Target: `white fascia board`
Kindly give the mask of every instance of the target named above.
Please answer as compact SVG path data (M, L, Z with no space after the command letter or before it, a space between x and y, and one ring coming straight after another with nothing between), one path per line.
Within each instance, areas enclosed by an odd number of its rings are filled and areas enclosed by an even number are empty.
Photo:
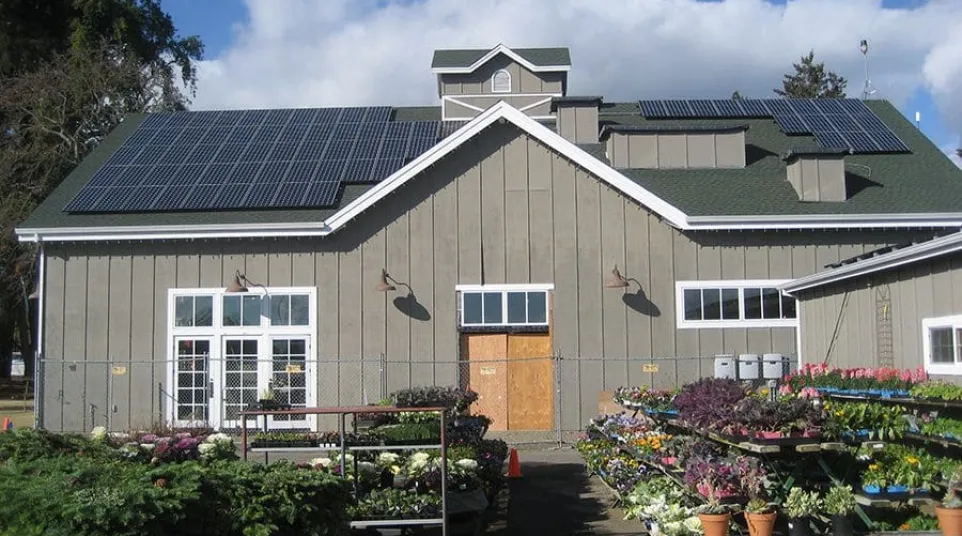
M492 49L478 60L468 67L448 67L432 68L432 73L437 74L466 74L471 73L498 55L502 53L531 71L536 72L547 72L570 71L571 65L544 66L540 66L533 64L506 46L502 45L498 45Z
M15 230L20 242L74 242L140 240L174 240L289 237L313 237L328 235L331 231L324 222L298 222L300 223L226 224L192 225L144 226L91 227L87 228L19 228Z
M326 221L333 232L408 181L414 178L423 171L498 120L508 121L595 176L652 210L673 225L680 226L685 222L685 214L600 161L556 133L505 102L499 102L476 117L453 134L394 174L366 192Z
M780 286L779 289L788 294L792 294L805 290L890 269L956 252L962 250L962 232L949 235L873 257L797 279Z
M730 216L691 216L686 219L685 230L754 230L859 229L920 228L935 228L962 227L962 213L948 213L908 214L858 214L848 215L826 214L792 215L752 215Z

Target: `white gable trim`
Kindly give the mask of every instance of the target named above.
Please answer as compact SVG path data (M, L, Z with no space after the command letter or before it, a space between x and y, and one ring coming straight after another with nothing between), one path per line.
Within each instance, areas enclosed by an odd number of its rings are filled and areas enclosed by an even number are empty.
M779 287L783 292L791 294L870 274L893 269L901 266L926 260L957 252L962 250L962 231L914 245L862 260L791 281Z
M499 44L471 65L467 67L446 67L432 68L433 74L467 74L471 73L495 57L499 54L504 54L516 62L533 72L547 72L570 71L570 65L541 66L533 64L503 44Z
M453 134L394 174L363 194L326 221L328 228L333 232L420 173L495 122L501 120L508 121L589 172L654 211L673 225L680 227L685 225L685 214L584 151L572 143L515 108L502 101L494 105L458 130Z

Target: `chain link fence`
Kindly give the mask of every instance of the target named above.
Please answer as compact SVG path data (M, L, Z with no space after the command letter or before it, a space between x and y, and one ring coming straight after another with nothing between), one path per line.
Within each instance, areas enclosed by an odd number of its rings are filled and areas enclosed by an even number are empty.
M323 358L309 361L297 347L275 352L271 359L263 359L242 348L225 358L212 359L199 347L193 354L181 353L176 361L92 360L77 361L44 359L39 362L36 413L43 428L67 432L86 431L100 425L112 430L143 428L159 423L210 426L231 431L240 425L239 413L267 397L281 405L330 407L376 404L397 390L419 386L466 386L480 393L474 410L492 418L490 433L516 443L571 442L600 411L611 410L611 394L619 385L646 385L656 388L674 388L715 374L715 357L592 357L555 355L549 357L455 360L393 360L385 355L351 359ZM334 430L335 422L276 416L272 418L271 428ZM794 357L785 357L785 371L794 366Z

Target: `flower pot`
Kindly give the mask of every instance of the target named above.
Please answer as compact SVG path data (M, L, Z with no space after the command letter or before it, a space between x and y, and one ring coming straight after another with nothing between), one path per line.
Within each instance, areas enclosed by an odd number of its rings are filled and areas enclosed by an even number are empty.
M778 439L783 437L782 432L778 431L762 431L757 433L758 436L764 439Z
M863 484L862 488L865 493L870 494L881 494L881 489L879 485L867 484Z
M889 493L904 493L908 492L908 487L903 485L890 485L885 489Z
M730 517L730 513L721 514L698 514L698 518L702 523L704 534L706 536L727 536L729 531Z
M854 532L853 524L851 518L846 515L836 515L832 517L832 534L835 536L853 536Z
M777 516L777 512L764 513L762 514L745 512L745 517L750 536L771 536Z
M940 505L935 507L939 527L943 536L962 536L962 508L945 508Z
M822 432L819 430L805 430L803 433L803 437L808 438L819 438L822 436Z
M798 518L796 519L789 519L788 523L790 536L812 536L812 531L808 518Z

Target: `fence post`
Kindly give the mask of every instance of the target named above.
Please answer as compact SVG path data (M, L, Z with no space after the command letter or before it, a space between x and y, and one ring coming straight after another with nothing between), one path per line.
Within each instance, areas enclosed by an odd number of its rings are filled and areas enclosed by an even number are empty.
M34 374L34 429L43 429L44 393L44 358L40 352L35 353Z
M556 440L559 448L563 445L562 424L562 392L561 388L562 382L562 366L563 361L560 352L555 352L553 359L555 362L554 370L555 368L555 416Z

